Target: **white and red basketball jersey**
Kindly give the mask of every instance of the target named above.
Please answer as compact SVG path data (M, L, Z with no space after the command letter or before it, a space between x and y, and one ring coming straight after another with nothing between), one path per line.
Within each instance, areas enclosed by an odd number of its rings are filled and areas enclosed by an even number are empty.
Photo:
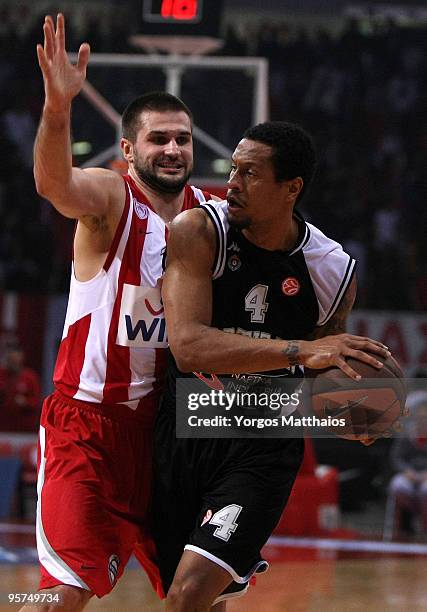
M166 244L167 230L166 224L152 208L150 204L129 175L124 177L126 187L126 198L123 212L104 266L94 278L84 283L76 279L73 263L68 306L63 333L54 373L54 386L66 396L89 402L112 404L125 404L133 409L155 410L164 379L166 360L167 337L159 282L162 276L162 258ZM182 210L190 209L209 199L209 194L187 184Z

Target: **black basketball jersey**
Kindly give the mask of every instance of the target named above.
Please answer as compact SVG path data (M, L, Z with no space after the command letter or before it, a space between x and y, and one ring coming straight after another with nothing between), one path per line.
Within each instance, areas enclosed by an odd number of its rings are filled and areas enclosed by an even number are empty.
M211 202L200 204L215 226L217 242L216 254L213 271L213 313L212 326L227 332L246 335L255 338L292 339L306 339L317 327L325 324L333 315L339 306L352 278L356 263L342 248L340 244L330 239L314 226L305 222L300 214L294 213L299 229L297 244L290 252L270 251L258 247L245 238L241 231L229 225L227 217L227 201ZM179 372L171 353L169 358L166 395L169 403L174 395L176 377L192 376ZM268 373L274 377L291 375L302 376L301 371L285 369Z

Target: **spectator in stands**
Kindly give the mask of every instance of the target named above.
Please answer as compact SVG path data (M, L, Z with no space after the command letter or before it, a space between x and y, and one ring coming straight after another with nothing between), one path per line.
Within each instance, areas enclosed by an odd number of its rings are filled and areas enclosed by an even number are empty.
M417 391L413 394L414 402L409 395L407 405L412 403L412 418L407 424L407 434L396 439L392 447L391 454L392 467L397 471L389 486L390 494L395 498L397 518L400 522L400 528L404 531L412 531L411 517L420 516L420 525L423 532L427 534L427 391Z
M3 114L3 128L9 141L15 146L19 156L20 162L27 168L32 168L33 158L32 151L32 147L36 134L37 128L36 123L28 107L25 91L21 91L10 100L9 107Z
M41 402L41 388L38 374L32 369L24 365L25 358L23 349L17 341L7 343L5 351L4 364L0 369L0 427L1 431L20 432L37 432Z

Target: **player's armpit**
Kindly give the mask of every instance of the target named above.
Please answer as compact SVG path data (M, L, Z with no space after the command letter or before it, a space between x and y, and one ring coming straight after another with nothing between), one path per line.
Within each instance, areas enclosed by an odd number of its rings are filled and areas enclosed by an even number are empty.
M356 275L354 275L351 282L346 291L337 310L327 323L325 325L317 327L310 337L310 340L314 340L320 338L331 335L338 335L346 332L346 326L347 318L352 309L356 297L357 287L357 282Z
M59 211L73 218L77 218L78 222L74 238L74 266L76 277L79 281L85 282L91 279L97 274L104 264L122 215L126 199L126 188L122 177L106 170L100 172L96 169L77 172L75 191L77 204L71 199L70 207L67 206L67 200L61 200L61 206L56 206ZM79 197L83 199L82 207L78 208ZM87 200L83 201L86 193Z

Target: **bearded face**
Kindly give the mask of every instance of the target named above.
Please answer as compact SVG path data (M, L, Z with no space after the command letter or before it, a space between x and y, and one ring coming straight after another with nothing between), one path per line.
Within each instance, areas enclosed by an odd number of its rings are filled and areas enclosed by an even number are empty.
M134 153L134 169L140 180L148 185L156 191L171 193L178 193L183 189L191 174L192 170L192 163L190 164L183 158L162 154L157 158L152 159L142 154Z
M179 193L187 182L193 168L193 153L192 128L190 119L184 111L144 111L141 116L139 128L133 147L133 158L131 162L136 173L140 180L156 191L170 193Z

